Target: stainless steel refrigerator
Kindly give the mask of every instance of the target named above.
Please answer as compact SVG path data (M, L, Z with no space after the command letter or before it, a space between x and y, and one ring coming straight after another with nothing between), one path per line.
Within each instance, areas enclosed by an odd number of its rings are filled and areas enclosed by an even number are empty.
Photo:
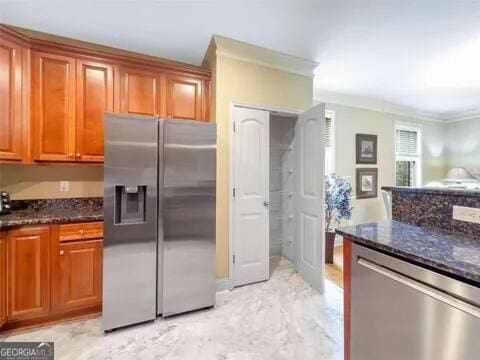
M216 125L197 121L165 119L154 117L106 113L105 119L104 210L103 330L108 330L155 319L156 315L167 316L215 305L215 255L216 161Z

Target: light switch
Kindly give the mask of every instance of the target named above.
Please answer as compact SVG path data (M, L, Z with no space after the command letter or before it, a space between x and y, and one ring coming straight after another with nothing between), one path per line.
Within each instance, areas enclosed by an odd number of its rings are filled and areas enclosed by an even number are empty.
M60 191L63 192L68 192L69 190L69 181L60 181Z
M475 208L459 206L454 206L453 209L453 219L456 220L480 224L480 208Z

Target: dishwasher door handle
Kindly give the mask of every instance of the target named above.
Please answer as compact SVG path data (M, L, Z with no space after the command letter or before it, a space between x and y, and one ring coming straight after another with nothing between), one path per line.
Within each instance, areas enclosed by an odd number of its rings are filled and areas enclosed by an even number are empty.
M370 261L362 257L358 257L357 262L359 265L364 267L388 278L392 280L400 283L410 288L426 295L473 316L480 319L480 308L477 307L458 298L418 281Z

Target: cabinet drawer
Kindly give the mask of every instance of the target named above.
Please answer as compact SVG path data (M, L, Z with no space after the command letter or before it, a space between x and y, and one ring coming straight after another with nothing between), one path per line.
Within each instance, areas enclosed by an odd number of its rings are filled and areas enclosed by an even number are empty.
M75 240L92 239L103 238L103 222L92 222L90 223L83 223L67 224L59 225L59 238L60 242L67 241Z

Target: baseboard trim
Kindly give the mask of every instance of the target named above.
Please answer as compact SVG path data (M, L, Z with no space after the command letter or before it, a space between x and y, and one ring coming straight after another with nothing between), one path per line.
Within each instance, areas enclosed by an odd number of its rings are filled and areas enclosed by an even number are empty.
M229 278L227 277L225 278L216 279L216 292L218 292L225 291L229 289Z

